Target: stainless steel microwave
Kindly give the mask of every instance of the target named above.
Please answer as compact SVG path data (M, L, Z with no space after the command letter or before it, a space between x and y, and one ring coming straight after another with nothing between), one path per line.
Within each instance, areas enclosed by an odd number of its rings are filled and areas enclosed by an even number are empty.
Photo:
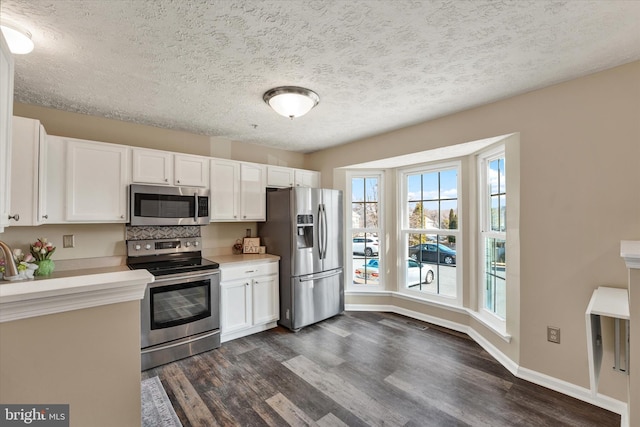
M205 225L210 223L210 193L208 189L193 187L176 187L132 184L130 188L130 225L134 226L149 225Z

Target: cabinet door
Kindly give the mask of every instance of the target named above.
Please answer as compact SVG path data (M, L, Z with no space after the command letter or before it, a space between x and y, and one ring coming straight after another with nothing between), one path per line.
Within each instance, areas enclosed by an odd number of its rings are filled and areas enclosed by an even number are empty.
M137 183L154 184L169 185L173 183L173 154L164 151L132 148L132 182Z
M197 187L209 187L209 158L198 156L194 156L175 154L174 157L174 170L175 176L174 181L175 185Z
M126 222L127 191L128 181L128 160L129 148L125 146L72 139L67 139L66 188L66 220L70 221L93 222Z
M11 197L11 145L13 105L13 95L14 63L13 58L3 36L0 31L0 232L3 232L5 226L9 225L9 221Z
M320 173L315 171L304 170L297 169L295 172L295 185L301 187L320 188Z
M264 324L279 320L279 290L278 275L271 275L258 277L253 280L253 325Z
M285 188L294 186L294 169L285 167L277 166L273 166L269 165L267 168L267 187L281 188Z
M44 129L38 120L21 117L13 117L12 126L12 164L16 166L12 169L11 190L11 206L12 218L11 225L22 226L32 226L37 225L46 220L45 203L39 195L46 193L46 157L46 146L44 142L45 134Z
M211 221L234 221L239 220L240 175L240 163L233 161L221 159L211 159Z
M226 282L222 282L220 286L221 298L220 304L221 322L221 335L252 327L251 308L252 299L251 296L251 286L250 279L244 280Z
M241 200L240 204L241 208L241 220L264 221L266 218L266 192L265 169L264 165L248 163L241 163L241 183L240 192Z

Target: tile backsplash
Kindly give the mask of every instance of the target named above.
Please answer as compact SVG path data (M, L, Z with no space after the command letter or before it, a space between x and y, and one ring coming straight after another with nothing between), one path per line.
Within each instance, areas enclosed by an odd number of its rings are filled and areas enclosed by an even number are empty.
M166 239L171 238L199 237L201 236L200 226L126 226L126 240Z

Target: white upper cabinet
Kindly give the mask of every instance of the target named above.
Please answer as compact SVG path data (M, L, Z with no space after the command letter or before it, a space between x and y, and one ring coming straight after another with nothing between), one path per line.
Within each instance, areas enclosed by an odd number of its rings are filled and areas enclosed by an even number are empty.
M220 159L211 159L211 204L211 221L239 221L240 201L240 163L235 161Z
M211 159L211 221L263 221L266 217L266 169L264 165L221 159Z
M13 117L12 128L12 164L13 164L11 184L11 225L26 226L40 225L47 222L48 216L46 202L47 180L47 155L46 132L38 120L20 117Z
M157 150L138 148L132 148L132 181L135 183L169 185L196 187L209 187L209 158L207 157L175 153Z
M241 220L262 221L266 220L266 170L265 165L242 162L241 165Z
M152 184L169 185L173 184L173 153L157 150L153 150L138 148L132 148L132 181L135 183Z
M4 231L4 227L9 225L10 208L11 200L11 146L13 103L13 93L14 63L13 58L3 36L0 31L0 232Z
M64 138L66 142L66 211L65 220L73 222L127 222L127 193L129 181L129 147L120 145L94 142L68 138Z
M274 188L284 188L296 186L301 187L319 188L320 182L320 173L315 171L278 166L268 165L267 168L267 187Z
M200 187L209 187L210 159L206 157L182 154L175 154L174 159L175 185L181 186Z
M294 174L295 176L295 186L301 187L320 188L320 172L300 169L296 169Z
M284 167L280 166L267 165L267 187L278 188L282 188L293 187L295 182L295 172L293 168Z

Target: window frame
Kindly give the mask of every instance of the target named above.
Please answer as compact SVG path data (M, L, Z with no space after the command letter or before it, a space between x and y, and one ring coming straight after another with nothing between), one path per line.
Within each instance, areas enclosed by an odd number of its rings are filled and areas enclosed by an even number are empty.
M505 255L510 256L506 253L508 230L506 221L504 231L498 231L492 230L491 223L489 177L489 166L492 161L502 158L505 164L505 195L509 196L507 185L506 145L504 142L494 147L479 152L477 156L478 208L478 240L477 251L478 255L477 306L477 312L481 319L493 328L502 333L506 333L506 328L508 313L505 313L504 319L486 307L486 292L485 279L486 243L487 239L499 239L505 241ZM509 284L507 280L507 273L505 268L505 305L508 306L508 295L507 288Z
M397 169L397 189L399 196L397 200L398 230L398 245L397 262L399 266L398 273L397 291L402 294L427 300L451 306L463 307L463 274L464 256L462 252L464 237L462 223L464 222L462 189L463 185L463 170L462 159L449 159L443 161L428 163ZM404 258L404 248L408 247L409 234L423 234L450 235L456 238L456 297L410 289L404 285L407 281L407 272L403 262ZM457 206L458 228L454 230L429 228L421 229L409 228L408 219L410 214L407 210L408 205L407 180L410 175L440 172L456 169L457 175Z
M345 290L358 291L379 291L385 289L385 261L384 257L385 251L384 238L384 170L363 170L346 170L346 179L344 205L345 216L350 219L345 221L345 256L345 268L347 269L345 273ZM352 219L352 181L356 178L376 178L378 181L378 227L375 229L365 227L363 228L354 228ZM369 234L373 232L378 233L378 239L379 248L378 257L378 284L366 284L354 283L353 278L355 267L353 261L353 233L365 233Z

